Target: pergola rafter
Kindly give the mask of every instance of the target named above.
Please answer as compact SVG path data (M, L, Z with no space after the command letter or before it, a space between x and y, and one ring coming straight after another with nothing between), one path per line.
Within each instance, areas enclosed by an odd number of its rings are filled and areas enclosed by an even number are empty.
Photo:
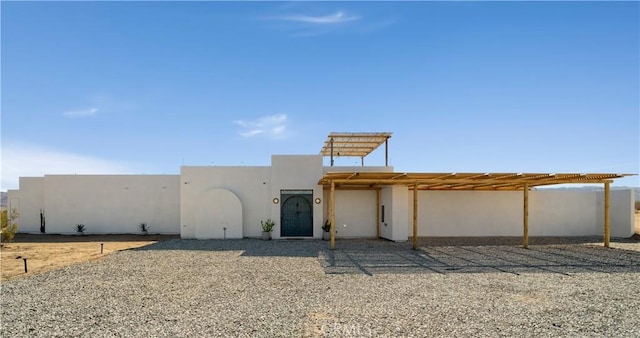
M585 184L602 183L631 175L627 174L595 173L593 174L571 173L556 174L552 173L429 173L370 172L369 172L328 172L317 183L325 186L332 182L343 187L355 187L389 185L398 185L415 186L420 190L522 190L525 186L529 187L544 186L562 184Z

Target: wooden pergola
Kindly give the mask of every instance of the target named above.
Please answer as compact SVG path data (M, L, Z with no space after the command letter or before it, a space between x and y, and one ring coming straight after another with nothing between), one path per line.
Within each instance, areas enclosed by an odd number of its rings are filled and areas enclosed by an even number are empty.
M385 143L385 166L388 166L388 140L393 134L389 132L331 132L328 136L320 152L324 156L331 156L330 165L334 166L334 157L360 157L362 166L364 166L364 157L368 155L381 145Z
M609 213L610 193L610 184L615 179L633 175L629 174L594 173L590 174L575 173L422 173L381 172L328 172L317 183L330 190L328 205L329 219L331 223L330 249L335 249L335 189L351 190L368 189L377 190L377 222L376 229L379 238L379 228L380 190L382 186L397 185L404 185L413 191L413 248L417 249L418 229L418 190L468 190L491 191L523 191L523 247L528 248L528 192L533 187L563 184L604 184L604 227L603 234L605 247L609 247L610 237L610 217Z

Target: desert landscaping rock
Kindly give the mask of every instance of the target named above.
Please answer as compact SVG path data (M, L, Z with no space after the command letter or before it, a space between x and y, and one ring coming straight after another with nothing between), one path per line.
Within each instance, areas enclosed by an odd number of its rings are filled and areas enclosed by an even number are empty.
M327 241L266 241L246 239L242 240L171 240L112 254L104 258L2 283L1 318L3 337L39 336L104 337L156 336L161 337L257 337L328 336L335 337L516 336L640 336L640 296L637 291L640 279L640 244L636 241L620 243L624 248L605 249L590 239L540 241L526 250L513 243L464 243L459 239L421 240L421 250L411 250L411 244L371 240L339 240L335 251L327 250Z

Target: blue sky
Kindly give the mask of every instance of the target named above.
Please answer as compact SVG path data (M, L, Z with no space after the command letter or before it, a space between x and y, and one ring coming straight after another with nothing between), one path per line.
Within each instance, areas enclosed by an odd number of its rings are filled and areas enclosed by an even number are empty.
M399 2L236 2L1 2L2 127L2 190L17 188L17 177L62 173L124 173L177 174L181 165L270 165L270 154L317 154L330 131L390 131L390 162L398 171L443 172L587 172L639 173L640 158L640 4L636 2ZM367 157L365 164L384 165L384 150ZM640 186L638 176L616 181L617 185ZM336 165L359 165L359 158L339 158Z

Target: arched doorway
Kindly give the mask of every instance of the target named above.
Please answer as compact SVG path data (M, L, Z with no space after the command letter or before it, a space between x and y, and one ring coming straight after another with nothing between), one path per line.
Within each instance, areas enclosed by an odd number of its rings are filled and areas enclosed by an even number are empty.
M303 191L290 191L281 191L281 198L282 202L281 207L281 237L309 237L313 236L313 209L312 200L313 196L312 191L305 190Z
M195 215L195 238L200 239L227 238L243 238L243 231L242 204L239 198L233 192L226 189L218 188L207 191L199 196L198 203Z

